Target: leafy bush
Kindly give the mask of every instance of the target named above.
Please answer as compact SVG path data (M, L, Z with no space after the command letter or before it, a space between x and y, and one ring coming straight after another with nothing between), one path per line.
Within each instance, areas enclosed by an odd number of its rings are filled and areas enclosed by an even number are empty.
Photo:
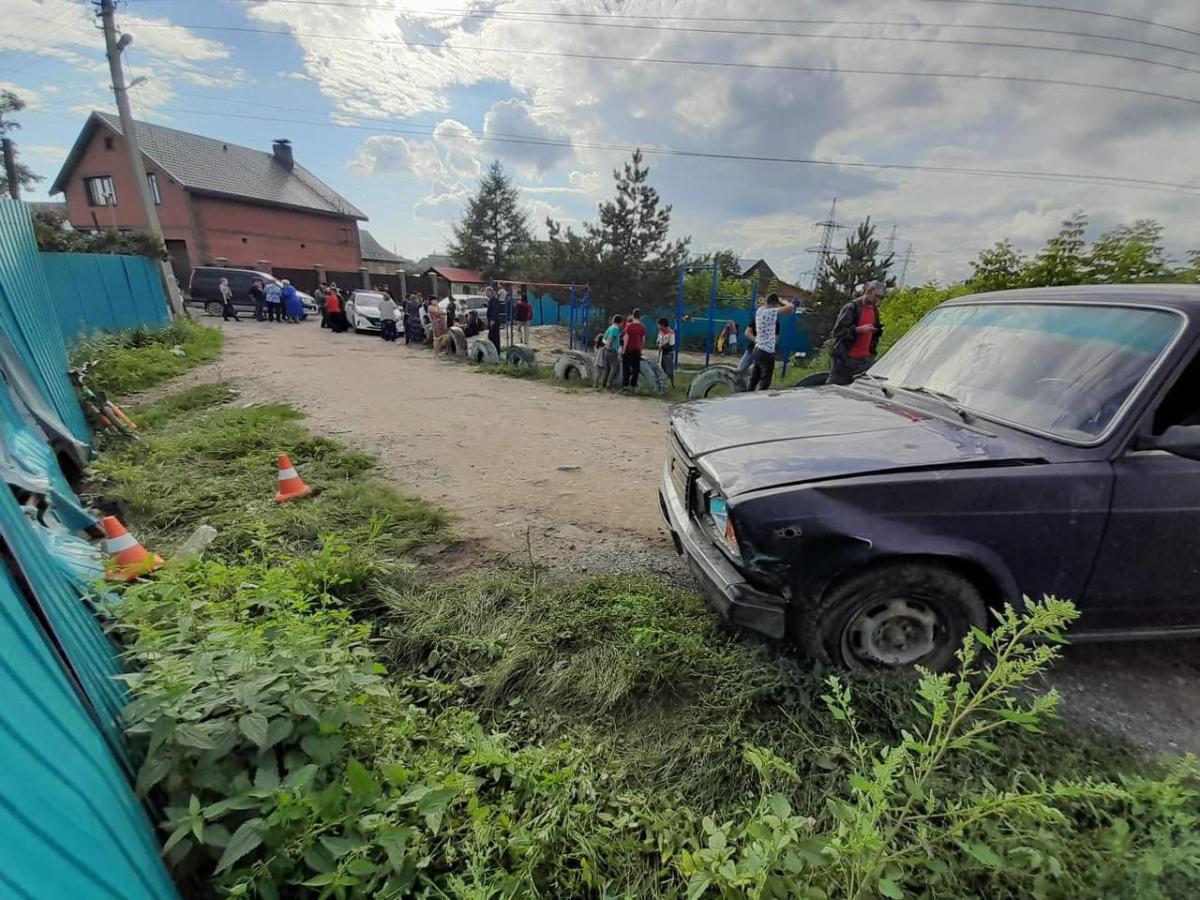
M98 253L147 256L152 259L168 260L169 254L162 239L146 231L122 231L106 228L91 232L64 228L66 217L56 212L41 212L35 214L33 220L34 231L39 250L47 252Z
M456 709L436 714L417 704L401 684L389 683L369 652L369 626L354 623L335 600L341 581L337 547L297 565L192 563L128 590L114 611L138 673L130 678L136 698L128 710L129 732L142 761L137 787L163 803L167 857L191 892L204 895L206 885L236 896L395 896L432 887L462 896L581 896L611 880L629 888L652 888L658 866L639 821L647 807L637 796L614 794L582 749L561 745L515 747L505 736L485 733L471 713Z
M955 756L994 756L999 750L994 737L1013 727L1038 735L1057 705L1057 694L1031 695L1024 688L1056 659L1063 627L1078 615L1070 603L1049 599L1019 614L1007 607L991 635L975 630L959 653L960 670L944 675L921 674L912 703L921 715L920 725L889 746L864 737L848 685L831 675L823 702L845 729L848 777L840 796L829 796L817 818L794 812L788 793L771 788L797 779L793 766L769 751L748 747L745 754L763 782L762 796L753 814L722 826L705 819L706 846L683 854L679 866L689 878L689 895L698 896L713 889L722 897L786 897L798 877L813 884L812 897L986 896L996 898L1079 896L1144 898L1178 896L1164 885L1177 877L1180 890L1200 876L1200 837L1196 836L1199 769L1191 758L1172 765L1163 779L1047 779L1019 769L1002 778L962 777L948 764ZM1130 831L1151 836L1145 846L1130 847ZM1166 804L1149 798L1162 790L1179 792ZM1123 859L1119 877L1110 877L1114 854ZM1130 813L1142 823L1131 829Z
M73 367L95 359L96 363L89 373L88 382L93 390L117 396L147 389L200 365L215 360L221 349L221 334L219 330L198 325L187 319L179 319L166 328L136 328L118 332L100 332L80 338L69 350ZM182 355L175 354L174 347L180 347Z
M885 329L880 341L879 352L880 356L928 313L946 300L972 293L970 286L961 284L943 288L935 284L929 284L918 288L905 288L889 292L881 307L881 314Z

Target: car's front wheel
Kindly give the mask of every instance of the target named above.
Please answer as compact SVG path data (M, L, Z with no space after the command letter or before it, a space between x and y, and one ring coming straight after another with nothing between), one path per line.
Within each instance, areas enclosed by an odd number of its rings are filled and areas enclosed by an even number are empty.
M208 301L205 305L205 312L210 316L222 316L223 314L224 308L222 303L218 301Z
M987 613L981 593L968 578L937 564L907 563L880 566L853 576L832 587L815 607L802 613L799 630L800 641L808 655L837 666L853 670L908 669L918 665L937 672L951 667L957 650L972 627L987 627Z

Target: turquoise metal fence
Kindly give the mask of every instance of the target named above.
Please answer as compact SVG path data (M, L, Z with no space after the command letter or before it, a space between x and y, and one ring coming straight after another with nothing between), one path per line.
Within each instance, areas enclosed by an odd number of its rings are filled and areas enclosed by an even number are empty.
M0 677L5 701L0 704L0 814L0 895L16 898L62 898L132 900L175 898L176 893L158 856L158 845L144 813L131 791L118 762L91 719L15 580L4 566L0 565Z
M95 524L64 478L59 458L85 462L90 435L67 374L67 355L58 320L46 314L51 296L24 205L0 199L0 743L0 896L22 898L112 898L148 900L177 897L160 857L158 840L131 787L132 767L126 753L120 718L127 698L118 651L100 627L88 584L102 572L98 548L75 532ZM76 436L63 445L64 428Z
M24 203L9 199L0 199L0 328L8 335L45 398L76 437L83 441L90 441L90 432L68 376L69 365L64 338L55 317L46 315L46 310L53 308L49 290L34 239L30 215Z
M68 341L85 332L118 330L138 326L165 326L170 322L158 270L152 261L144 257L101 254L41 253L40 258L49 288L51 301L61 332Z

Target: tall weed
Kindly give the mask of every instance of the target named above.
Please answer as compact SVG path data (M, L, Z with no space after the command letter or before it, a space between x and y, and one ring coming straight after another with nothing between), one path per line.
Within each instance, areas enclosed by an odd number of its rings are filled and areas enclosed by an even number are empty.
M221 349L222 336L219 330L199 325L187 319L179 319L165 328L142 327L116 332L99 332L81 337L69 348L72 366L95 361L88 375L88 383L95 392L118 396L148 389L197 366L215 360Z

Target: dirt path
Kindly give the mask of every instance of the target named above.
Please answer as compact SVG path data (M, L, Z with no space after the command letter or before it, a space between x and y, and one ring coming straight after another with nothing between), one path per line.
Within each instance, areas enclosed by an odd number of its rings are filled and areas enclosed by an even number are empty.
M288 402L307 413L306 427L378 456L385 477L458 516L460 533L489 552L526 554L528 541L538 562L577 572L640 571L687 584L688 578L659 523L656 490L666 442L667 405L657 400L565 391L549 384L477 374L471 367L434 358L427 350L385 344L375 336L330 333L310 324L297 325L225 324L226 346L220 361L189 374L173 387L222 380L234 382L245 402ZM1048 682L1064 695L1064 713L1158 753L1200 752L1200 641L1070 646Z
M307 427L377 456L385 477L456 515L465 538L497 551L525 555L531 546L536 561L581 571L651 571L678 579L683 571L658 520L657 488L666 442L668 404L652 399L566 391L544 383L483 375L468 366L435 357L427 350L385 343L375 335L336 334L307 323L296 326L249 322L223 324L227 341L220 361L184 377L184 384L226 379L236 384L245 402L287 401L307 414Z

